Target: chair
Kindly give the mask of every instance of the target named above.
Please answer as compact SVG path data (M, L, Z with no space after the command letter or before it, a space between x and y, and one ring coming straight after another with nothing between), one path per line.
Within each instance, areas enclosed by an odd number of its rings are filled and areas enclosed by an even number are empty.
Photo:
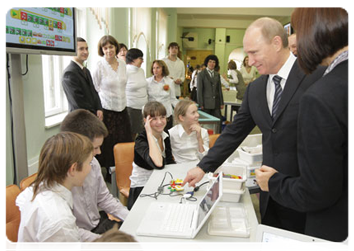
M21 191L25 190L36 178L37 177L37 173L35 173L21 180L20 185L20 187Z
M16 200L17 196L21 193L20 189L17 185L13 184L6 187L6 234L8 239L13 242L17 242L18 236L18 231L20 223L20 211L18 207L16 205Z
M215 142L220 135L221 134L212 134L214 135L209 135L209 148L214 147L212 146L216 143Z
M130 184L131 182L129 178L132 172L132 168L133 168L132 164L134 160L134 150L135 142L129 142L127 143L119 143L114 146L114 152L116 179L117 186L121 195L122 195L126 203L126 201L129 196ZM121 200L123 204L123 200Z

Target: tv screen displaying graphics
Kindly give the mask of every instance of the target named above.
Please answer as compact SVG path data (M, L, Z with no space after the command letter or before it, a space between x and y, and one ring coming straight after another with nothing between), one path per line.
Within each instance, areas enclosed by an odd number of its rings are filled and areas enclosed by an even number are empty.
M76 35L75 12L74 8L32 8L20 7L18 8L11 8L6 15L6 50L8 53L21 54L38 54L61 55L76 55Z

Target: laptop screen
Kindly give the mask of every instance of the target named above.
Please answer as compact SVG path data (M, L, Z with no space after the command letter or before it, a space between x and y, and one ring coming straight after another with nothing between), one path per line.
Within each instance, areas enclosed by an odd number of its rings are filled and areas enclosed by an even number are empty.
M335 249L334 249L318 246L314 244L293 239L283 236L278 235L271 233L264 232L263 235L262 242L261 251L283 251L285 246L286 248L287 246L287 250L302 250L321 251L335 251Z
M217 201L220 196L220 192L219 190L220 184L220 180L222 176L219 174L212 186L199 204L198 213L197 230L199 227L201 225L204 219L207 215L210 210Z

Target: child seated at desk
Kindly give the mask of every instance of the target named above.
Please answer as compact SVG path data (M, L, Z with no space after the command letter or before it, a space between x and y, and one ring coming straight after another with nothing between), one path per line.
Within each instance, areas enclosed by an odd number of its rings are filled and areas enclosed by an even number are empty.
M71 132L62 132L48 139L42 148L39 159L38 174L34 182L19 195L16 200L16 205L20 208L21 214L21 220L18 235L18 242L76 242L81 241L79 230L76 224L76 219L72 212L73 206L73 199L71 189L76 186L82 186L86 177L91 169L90 163L93 157L93 146L91 142L87 137Z
M100 237L100 235L111 229L117 222L114 220L110 220L109 214L121 220L120 223L125 220L129 212L126 207L122 205L119 200L112 195L108 189L103 177L101 170L101 166L95 156L101 154L100 148L105 138L109 133L104 123L94 114L87 110L82 109L78 109L69 113L65 118L61 124L60 130L78 133L87 137L91 140L94 148L93 153L94 157L91 162L92 169L86 178L82 187L76 187L71 190L73 197L73 213L76 218L76 223L78 226L82 241L92 241Z
M199 160L208 152L209 148L209 136L207 130L201 127L198 122L199 116L198 109L196 105L193 101L189 100L181 100L176 106L174 112L174 121L179 123L169 130L172 152L176 162L180 163Z
M167 123L166 116L166 109L162 103L155 101L151 101L146 103L143 109L144 124L145 130L138 135L135 141L134 154L134 158L132 174L130 177L131 182L127 206L129 211L133 206L152 173L154 169L163 169L166 164L174 164L175 162L173 158L171 148L169 136L164 130Z

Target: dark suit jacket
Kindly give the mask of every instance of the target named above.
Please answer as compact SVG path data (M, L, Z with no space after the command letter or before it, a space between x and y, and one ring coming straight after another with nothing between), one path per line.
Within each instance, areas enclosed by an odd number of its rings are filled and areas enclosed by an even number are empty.
M221 86L220 74L215 71L214 70L214 75L212 79L209 73L208 73L207 69L202 70L198 75L197 84L197 96L199 107L204 107L204 109L220 109L220 106L224 104L222 91Z
M344 241L348 235L348 61L343 61L328 74L315 83L303 96L300 103L299 116L298 140L300 177L292 178L283 173L277 173L271 177L269 184L270 194L274 200L283 205L298 211L307 212L305 231L306 234L334 241Z
M297 153L297 120L299 104L300 99L303 94L323 73L324 69L322 68L307 76L300 69L296 61L291 70L286 83L278 109L278 115L273 122L268 108L266 94L266 88L269 75L263 75L248 85L243 100L242 105L235 117L232 123L227 125L213 147L198 165L205 171L214 171L229 157L248 135L257 124L262 133L263 155L263 164L270 166L287 175L294 176L299 176ZM260 205L260 210L263 217L267 208L269 198L269 194L265 192L261 192Z
M69 112L78 109L85 109L90 111L96 115L98 110L102 110L102 105L98 94L94 87L90 72L87 68L87 76L85 76L84 71L74 62L72 60L63 73L62 82L63 88L69 103Z

